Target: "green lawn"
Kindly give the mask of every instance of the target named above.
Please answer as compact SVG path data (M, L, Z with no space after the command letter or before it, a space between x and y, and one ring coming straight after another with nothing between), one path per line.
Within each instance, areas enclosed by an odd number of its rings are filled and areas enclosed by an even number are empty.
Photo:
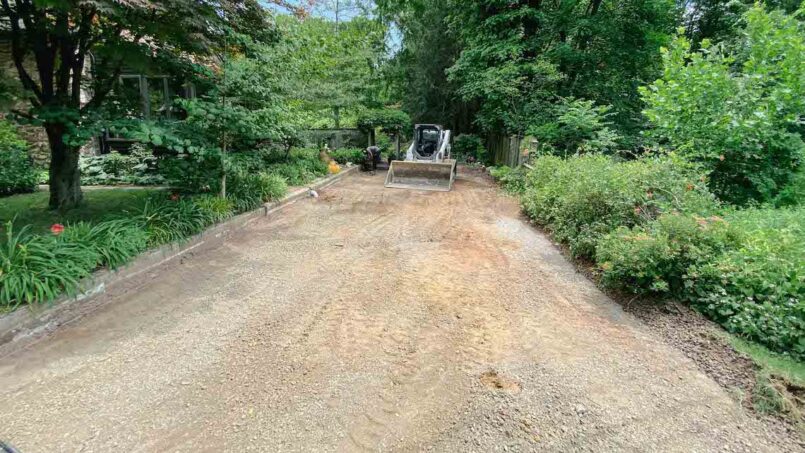
M805 434L805 407L800 395L801 389L805 387L805 363L771 352L761 345L749 342L729 334L725 334L728 341L735 349L749 356L758 367L755 378L756 383L751 396L751 404L758 412L777 414L791 421L801 434Z
M760 367L784 378L799 386L805 386L805 363L794 360L771 352L766 348L761 345L747 341L732 335L728 335L728 340L735 349L751 357Z
M143 202L150 195L157 190L96 189L98 190L84 190L84 201L81 206L63 213L51 211L47 208L48 198L48 193L43 191L0 198L0 221L3 225L8 221L13 219L16 227L30 225L34 232L46 232L53 223L67 224L81 221L94 222L120 214Z

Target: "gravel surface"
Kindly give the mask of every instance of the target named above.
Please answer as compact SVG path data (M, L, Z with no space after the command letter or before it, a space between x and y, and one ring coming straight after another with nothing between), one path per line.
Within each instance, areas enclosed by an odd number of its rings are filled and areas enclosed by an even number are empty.
M633 315L643 322L651 331L679 350L686 356L693 360L700 369L724 388L759 420L763 422L766 428L783 445L790 445L795 450L805 450L805 430L795 422L781 414L765 414L755 409L752 401L756 380L756 375L760 370L751 358L733 348L725 336L723 329L694 310L678 303L649 301L633 301L623 305L625 311Z
M554 245L520 218L517 202L500 194L484 176L463 169L452 193L383 189L383 175L351 177L248 227L237 239L169 266L134 283L106 306L23 350L0 358L0 438L16 445L22 452L111 451L535 451L793 451L798 448L766 430L693 362L608 298L563 258Z

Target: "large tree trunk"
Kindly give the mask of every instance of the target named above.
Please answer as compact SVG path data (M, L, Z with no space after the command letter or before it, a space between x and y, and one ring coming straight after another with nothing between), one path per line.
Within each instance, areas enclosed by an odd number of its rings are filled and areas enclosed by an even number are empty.
M51 159L49 173L49 185L50 189L49 208L63 211L77 206L82 200L82 194L80 186L79 155L79 148L70 146L65 143L63 137L65 129L64 125L56 124L46 125L46 127L51 153Z

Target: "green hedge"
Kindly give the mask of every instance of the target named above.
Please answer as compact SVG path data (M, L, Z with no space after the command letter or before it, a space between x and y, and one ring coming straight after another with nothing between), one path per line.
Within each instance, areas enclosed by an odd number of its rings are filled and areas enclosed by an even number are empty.
M719 205L703 186L703 182L682 163L671 159L645 159L623 162L600 156L563 158L541 157L526 178L522 201L525 210L534 220L548 229L556 239L568 245L575 256L596 262L603 285L639 294L658 294L686 301L729 331L762 344L774 351L789 355L799 360L805 359L805 208L775 209L771 207L740 210Z

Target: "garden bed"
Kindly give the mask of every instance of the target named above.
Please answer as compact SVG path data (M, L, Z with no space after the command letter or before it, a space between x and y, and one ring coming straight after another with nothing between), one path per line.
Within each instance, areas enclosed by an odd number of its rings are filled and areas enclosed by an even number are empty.
M152 271L158 267L206 249L218 247L247 224L259 218L267 216L284 207L308 196L309 190L323 188L356 171L359 167L350 167L338 174L319 179L306 187L294 190L278 201L265 204L257 209L234 217L205 230L185 241L167 244L144 253L128 264L115 270L103 269L93 273L91 277L82 280L78 294L73 296L62 296L44 306L29 305L27 309L18 309L0 316L0 357L5 354L63 325L74 321L101 306L101 300L95 296L113 291L127 291L125 283L134 277Z

